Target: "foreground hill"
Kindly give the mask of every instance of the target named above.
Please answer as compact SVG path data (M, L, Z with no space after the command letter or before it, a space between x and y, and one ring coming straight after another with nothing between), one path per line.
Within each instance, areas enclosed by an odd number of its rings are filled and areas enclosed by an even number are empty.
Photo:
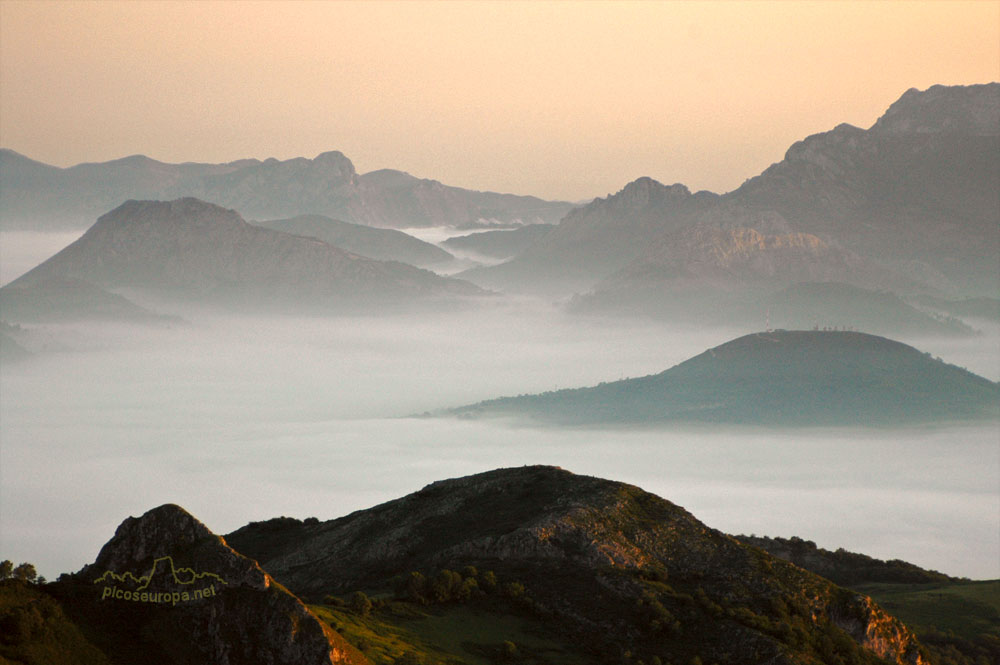
M26 658L29 663L97 662L166 664L197 663L317 665L362 665L369 662L254 562L234 550L179 506L164 505L136 518L126 518L92 564L77 573L45 587L46 593L23 599L28 607L56 599L61 607L47 611L49 628L9 606L3 608L7 625L16 627L23 654L38 653L41 645L57 629L82 643L81 634L86 637L89 661L73 660L73 654L59 654L59 658Z
M397 230L376 228L344 222L319 215L305 215L294 218L261 222L255 222L257 226L294 234L316 238L346 251L382 261L397 261L421 267L426 267L451 261L454 257L443 249Z
M234 211L189 198L172 201L129 201L101 217L81 238L1 290L18 290L57 280L78 280L106 289L124 288L158 292L171 297L221 302L237 306L316 307L324 308L363 307L385 302L406 303L422 299L475 295L481 293L475 286L400 263L378 261L349 253L321 241L253 226L247 223Z
M526 617L536 634L559 640L533 649L535 662L692 662L695 657L706 663L923 663L918 645L907 629L869 600L709 528L681 508L636 487L546 467L523 467L496 471L434 483L406 497L329 522L283 518L249 525L225 537L230 546L256 559L293 591L308 598L329 597L325 612L353 630L366 625L365 642L370 645L406 616L411 637L422 620L399 603L385 603L363 624L339 611L333 595L360 591L439 608L439 615L464 604L475 614L492 614L496 625L516 626L504 616ZM490 645L461 640L455 634L451 643L469 654L459 662L481 662ZM362 601L350 602L366 612Z
M270 219L316 214L366 225L401 228L419 226L459 226L485 219L556 223L571 207L569 203L545 201L534 197L465 190L389 169L358 175L352 162L339 151L324 152L313 159L299 158L282 161L249 159L223 164L167 164L139 155L108 162L82 164L63 169L37 162L10 150L0 150L0 179L3 183L3 195L0 199L0 221L3 229L18 228L41 230L60 228L85 228L93 218L128 199L169 199L193 197L236 209L249 218Z
M447 413L464 417L509 416L563 424L698 422L810 426L891 425L997 417L1000 400L1000 385L962 369L946 364L899 342L863 333L840 331L778 331L747 335L711 349L659 374L607 383L592 387L497 399L451 410Z
M1000 199L995 195L1000 169L1000 83L986 85L943 87L908 91L868 130L844 124L791 145L783 159L729 194L693 193L680 183L668 186L645 177L628 184L619 192L570 212L552 233L504 265L470 271L463 276L490 288L545 291L563 295L595 289L599 306L620 310L624 301L634 312L678 298L677 292L700 286L736 290L761 285L774 289L802 281L836 281L903 292L927 291L928 287L969 295L994 296L1000 275L995 258L1000 248Z

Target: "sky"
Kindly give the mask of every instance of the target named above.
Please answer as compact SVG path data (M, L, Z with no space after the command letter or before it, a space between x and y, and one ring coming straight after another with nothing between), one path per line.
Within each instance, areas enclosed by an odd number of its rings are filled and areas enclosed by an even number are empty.
M577 201L614 192L640 175L718 192L729 191L781 158L792 142L845 122L868 128L904 90L940 84L974 84L1000 79L1000 2L554 2L73 2L0 0L0 145L57 167L142 154L167 162L309 157L331 149L343 151L361 172L390 167L457 186Z

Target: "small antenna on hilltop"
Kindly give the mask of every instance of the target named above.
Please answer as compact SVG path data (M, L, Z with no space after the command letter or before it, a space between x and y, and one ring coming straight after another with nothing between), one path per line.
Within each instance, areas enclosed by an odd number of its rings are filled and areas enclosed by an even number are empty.
M765 331L768 332L772 332L771 326L770 323L770 308L767 308L766 314L765 325Z

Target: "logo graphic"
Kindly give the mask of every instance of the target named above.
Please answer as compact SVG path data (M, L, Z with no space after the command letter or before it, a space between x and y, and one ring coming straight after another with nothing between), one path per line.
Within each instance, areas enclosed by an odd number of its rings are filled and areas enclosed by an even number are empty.
M101 600L112 599L148 603L158 603L175 605L179 602L191 602L216 596L217 590L216 585L222 586L228 584L219 575L209 572L197 572L191 568L176 568L170 555L154 559L152 567L147 574L137 577L129 571L119 574L109 570L95 580L93 584L104 584L101 594Z

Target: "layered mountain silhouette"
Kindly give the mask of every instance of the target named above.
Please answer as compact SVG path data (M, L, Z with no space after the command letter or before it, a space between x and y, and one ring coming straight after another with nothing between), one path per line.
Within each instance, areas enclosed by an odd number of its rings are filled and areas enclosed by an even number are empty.
M63 169L43 164L8 149L0 150L0 221L3 229L20 228L39 230L59 228L85 228L93 218L129 199L169 199L193 197L238 210L246 218L275 219L317 214L360 224L397 228L440 225L459 226L485 219L555 223L572 207L569 203L545 201L534 197L466 190L390 169L358 175L351 160L338 151L324 152L313 159L297 158L283 161L249 159L223 164L168 164L139 155L108 162L82 164Z
M182 320L176 317L161 315L140 306L121 295L112 293L81 279L62 277L49 277L9 284L0 289L0 320L24 323L43 323L67 321L124 321L136 323L159 324L176 323Z
M493 259L509 259L532 247L548 234L555 226L550 224L530 224L514 229L505 229L484 231L467 235L449 238L441 243L450 249L459 251L470 252L476 255Z
M445 278L403 263L378 261L344 251L322 241L249 225L234 211L187 197L170 202L130 201L101 217L82 237L46 261L0 290L0 294L36 289L54 282L83 282L105 289L144 290L179 298L204 300L248 307L270 306L335 308L477 295L482 291L467 282Z
M905 344L869 334L845 331L777 331L744 336L709 350L659 374L607 383L592 387L497 399L451 410L446 413L463 417L506 416L562 424L585 424L695 422L808 426L892 425L998 417L1000 413L1000 385L929 356Z
M802 329L848 326L881 335L938 336L968 336L976 334L973 329L954 317L916 308L892 293L884 291L874 291L836 282L803 282L786 288L764 298L755 306L756 312L766 311L775 328Z
M780 663L833 662L834 657L862 663L924 663L912 633L871 601L705 526L684 509L634 486L570 473L554 467L521 467L436 482L411 495L328 522L281 519L252 524L226 536L227 543L257 560L293 591L309 598L361 589L392 593L415 602L446 603L448 585L478 591L465 599L481 612L512 612L529 617L535 633L555 638L569 653L560 662L620 662L622 652L642 661L689 662L696 656L705 662Z
M377 228L335 220L321 215L305 215L289 219L254 222L257 226L319 239L338 248L363 256L384 261L397 261L421 267L429 267L453 261L453 256L439 247L397 230Z
M504 265L467 271L463 276L491 288L546 291L555 294L595 289L595 302L614 307L625 300L638 310L646 304L668 301L690 286L736 289L759 285L786 286L799 281L836 281L906 292L930 289L995 296L1000 274L995 258L1000 248L1000 200L995 193L1000 171L1000 83L907 91L868 131L845 124L792 145L783 160L729 194L692 193L682 185L665 186L648 178L637 179L619 192L570 212L552 233Z

